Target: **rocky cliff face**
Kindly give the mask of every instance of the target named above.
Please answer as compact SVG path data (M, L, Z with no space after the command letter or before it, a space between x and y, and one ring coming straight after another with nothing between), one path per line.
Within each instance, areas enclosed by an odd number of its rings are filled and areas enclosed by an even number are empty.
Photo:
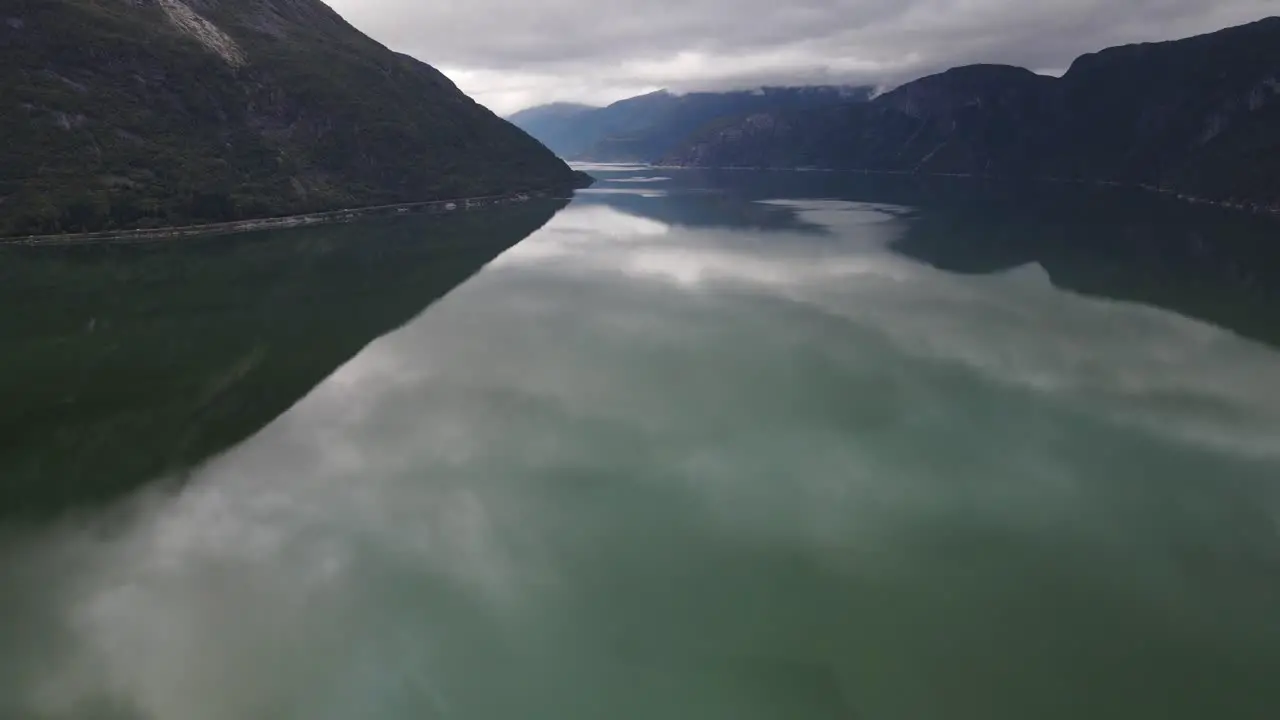
M574 174L539 143L469 99L434 68L383 47L354 29L319 0L8 0L0 12L0 234L60 232L228 220L374 204L493 194L573 185Z
M986 65L959 68L910 83L871 102L810 111L758 114L703 134L664 160L672 163L707 166L808 166L902 172L972 174L1017 177L1031 176L1149 185L1221 201L1280 207L1280 17L1185 40L1114 48L1080 58L1062 78L1041 77L1019 68Z

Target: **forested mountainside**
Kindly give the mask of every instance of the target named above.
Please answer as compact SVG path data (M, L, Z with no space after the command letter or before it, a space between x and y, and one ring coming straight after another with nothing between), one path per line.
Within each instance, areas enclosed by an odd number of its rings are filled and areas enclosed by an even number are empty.
M0 234L72 232L233 220L349 207L569 187L579 179L543 145L476 103L432 67L388 49L357 31L319 0L7 0L0 13Z

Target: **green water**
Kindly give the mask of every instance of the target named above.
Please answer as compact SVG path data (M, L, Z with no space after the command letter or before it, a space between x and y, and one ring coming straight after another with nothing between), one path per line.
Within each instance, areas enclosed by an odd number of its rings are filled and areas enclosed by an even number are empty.
M369 718L1042 719L1272 718L1280 711L1280 339L1275 225L1151 199L808 173L707 175L642 169L598 171L604 181L563 208L549 206L153 246L2 250L0 357L0 717L198 720Z

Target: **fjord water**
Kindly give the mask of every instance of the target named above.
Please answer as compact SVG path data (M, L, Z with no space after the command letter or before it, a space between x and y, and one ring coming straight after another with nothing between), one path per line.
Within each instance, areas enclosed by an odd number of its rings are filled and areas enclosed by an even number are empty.
M1280 362L1274 224L1118 194L979 187L968 181L595 168L602 182L564 207L377 223L184 244L5 251L4 384L3 515L0 573L0 717L225 720L248 718L1265 718L1280 704Z

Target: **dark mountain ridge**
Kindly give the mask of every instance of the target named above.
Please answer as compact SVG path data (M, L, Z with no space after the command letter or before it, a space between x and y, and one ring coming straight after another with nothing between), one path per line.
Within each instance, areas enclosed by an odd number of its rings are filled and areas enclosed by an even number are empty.
M664 90L619 101L603 108L559 103L532 108L512 115L509 119L566 159L605 162L655 162L679 148L706 129L752 113L805 109L866 100L872 89L835 86L767 87L752 90L676 94Z
M1144 185L1218 201L1280 208L1280 17L1189 39L1112 48L1078 58L1062 78L1039 76L1019 67L983 65L958 68L909 83L870 102L807 110L758 113L706 132L662 160L671 164L717 167L814 167L876 171L1048 178Z
M433 67L387 49L356 30L319 0L7 0L0 8L0 159L0 234L37 234L234 220L382 204L570 187L578 180L564 164L533 139L470 99Z
M526 109L509 116L508 121L524 130L545 145L563 156L562 150L578 141L575 118L583 114L598 110L598 107L574 103L562 103L558 102Z

